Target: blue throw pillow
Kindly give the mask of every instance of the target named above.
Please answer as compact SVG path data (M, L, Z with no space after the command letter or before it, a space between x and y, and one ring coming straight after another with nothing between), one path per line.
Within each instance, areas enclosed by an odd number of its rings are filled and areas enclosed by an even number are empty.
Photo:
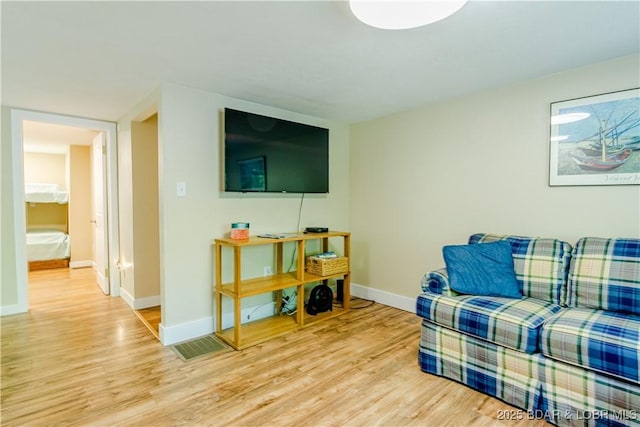
M506 241L497 241L497 242L463 245L444 246L443 254L449 277L450 287L458 293L465 294L488 296L497 296L513 298L521 298L522 294L516 278L510 244Z

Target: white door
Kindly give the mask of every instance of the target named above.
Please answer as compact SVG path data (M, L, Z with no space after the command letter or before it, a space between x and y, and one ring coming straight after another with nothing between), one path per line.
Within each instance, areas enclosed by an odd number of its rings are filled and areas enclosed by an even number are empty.
M108 242L106 237L105 222L106 193L105 188L105 166L106 162L105 147L105 132L101 132L93 139L92 154L93 211L94 218L93 221L95 229L94 232L94 266L96 273L97 284L107 296L110 292L106 259L108 251L107 246Z

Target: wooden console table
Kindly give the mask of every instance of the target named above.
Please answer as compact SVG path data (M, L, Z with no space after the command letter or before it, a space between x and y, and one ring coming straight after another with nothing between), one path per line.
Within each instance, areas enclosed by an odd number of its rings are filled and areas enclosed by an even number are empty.
M216 316L216 335L237 350L251 346L323 320L343 314L349 310L350 298L350 232L331 231L326 233L298 234L278 239L252 237L242 240L235 240L228 238L216 239L214 245ZM347 271L326 276L318 276L305 271L305 243L310 240L321 240L322 251L328 251L330 238L343 238L343 254L349 261ZM326 282L334 278L344 279L343 294L342 307L333 307L332 311L321 313L314 316L307 315L304 308L305 294L305 285L314 282ZM245 279L242 278L242 266L243 248L260 245L275 245L275 275ZM270 292L275 292L277 313L270 317L242 324L241 320L241 299ZM293 315L285 315L280 312L283 290L292 287L297 289L297 312ZM233 281L229 283L222 283L222 250L231 250L233 254ZM283 246L288 243L296 245L296 270L291 272L284 271ZM223 297L231 298L233 302L233 327L222 330L222 305Z

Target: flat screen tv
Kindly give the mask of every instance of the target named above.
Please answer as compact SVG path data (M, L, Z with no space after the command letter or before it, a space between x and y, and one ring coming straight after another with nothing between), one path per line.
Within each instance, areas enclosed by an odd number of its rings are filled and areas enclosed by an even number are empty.
M224 112L224 191L231 192L313 193L329 193L329 133L328 129L226 108Z

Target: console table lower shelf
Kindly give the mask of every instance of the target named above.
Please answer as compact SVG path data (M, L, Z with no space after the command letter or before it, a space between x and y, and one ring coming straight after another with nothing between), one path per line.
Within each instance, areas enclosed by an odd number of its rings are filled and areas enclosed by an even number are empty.
M239 343L235 343L234 332L234 327L228 328L216 333L216 336L236 350L240 350L298 330L312 325L318 322L340 316L350 310L340 307L334 307L332 311L320 313L314 316L304 315L303 325L296 323L296 316L283 314L274 316L242 324L242 335Z

